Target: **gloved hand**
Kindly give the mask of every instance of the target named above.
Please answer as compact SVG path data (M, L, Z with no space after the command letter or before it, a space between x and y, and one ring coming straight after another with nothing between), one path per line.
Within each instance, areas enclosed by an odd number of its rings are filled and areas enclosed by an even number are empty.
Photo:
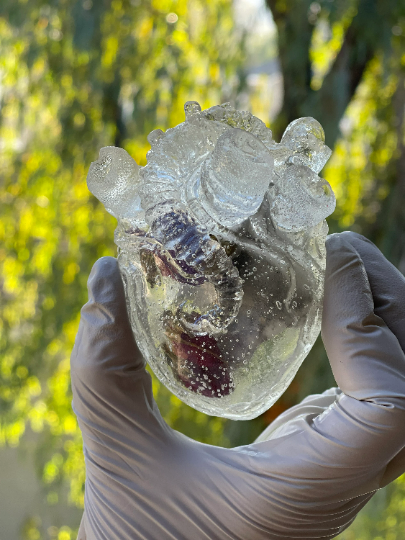
M89 300L82 310L81 322L71 360L73 397L73 407L82 430L86 468L85 507L79 540L217 540L300 539L333 538L348 526L373 493L405 471L405 279L368 240L354 233L342 233L327 238L327 262L322 336L339 389L332 389L319 396L312 396L279 417L253 444L233 449L225 449L196 442L171 429L162 419L152 395L151 380L132 334L127 315L123 288L116 259L103 257L94 266L89 279Z

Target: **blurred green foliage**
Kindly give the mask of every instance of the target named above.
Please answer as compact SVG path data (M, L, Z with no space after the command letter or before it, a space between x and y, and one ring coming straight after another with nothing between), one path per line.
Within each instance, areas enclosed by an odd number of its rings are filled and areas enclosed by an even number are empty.
M82 507L85 475L80 432L71 409L69 358L78 325L80 308L87 300L86 281L92 265L99 256L116 254L112 236L116 222L87 191L85 177L89 166L104 145L122 146L142 165L149 148L145 136L156 127L167 129L183 120L183 103L195 99L205 108L227 100L237 104L242 90L246 92L245 34L233 24L232 0L2 0L0 7L0 213L0 445L18 446L27 426L41 434L38 449L38 466L51 505L56 501L59 484L70 483L70 503ZM278 135L290 120L303 115L313 115L325 125L328 143L334 146L334 155L323 173L336 192L339 206L330 221L332 231L351 228L373 239L393 263L405 271L405 156L404 145L405 69L405 0L327 0L313 3L306 0L268 0L278 29L278 52L284 79L284 106L271 126ZM319 341L288 391L268 413L254 422L231 422L203 415L183 404L154 379L154 392L165 419L171 426L202 442L227 446L251 442L266 422L307 394L335 384L321 343ZM341 535L342 540L399 540L405 529L405 481L401 478L385 492L380 512L363 512L348 531ZM25 523L24 538L69 540L74 537L76 523L43 532L34 517ZM251 98L252 112L260 108L260 95Z

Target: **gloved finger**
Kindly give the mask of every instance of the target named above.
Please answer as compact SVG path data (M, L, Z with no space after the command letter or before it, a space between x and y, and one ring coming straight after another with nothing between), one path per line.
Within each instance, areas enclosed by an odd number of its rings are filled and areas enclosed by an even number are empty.
M370 240L359 234L352 232L345 232L341 234L356 250L362 259L368 278L374 301L374 310L375 314L382 318L388 327L394 334L397 338L404 352L405 352L405 277L385 258L381 252Z
M138 460L145 458L150 454L151 437L162 437L167 430L153 397L151 377L145 369L145 362L136 344L128 318L123 284L116 259L105 256L96 262L91 272L88 282L89 300L82 309L80 325L71 359L71 374L73 397L73 409L78 418L86 451L91 456L90 461L97 464L94 474L101 475L103 470L119 469L121 477L126 477L122 470L122 462L129 467L134 467L135 463L129 461L136 447ZM123 460L124 455L129 458Z
M362 400L378 401L382 404L392 404L392 398L401 398L399 406L405 408L405 356L397 339L380 316L374 313L374 300L365 266L358 252L349 240L350 235L336 234L327 238L326 245L327 253L322 328L322 336L335 378L342 391L352 397Z
M96 365L104 371L113 370L135 370L143 367L145 362L139 350L134 338L128 317L124 289L117 260L111 257L103 257L95 263L88 279L88 286L89 300L83 307L81 311L81 320L72 357L72 364L75 360L81 363L82 367Z

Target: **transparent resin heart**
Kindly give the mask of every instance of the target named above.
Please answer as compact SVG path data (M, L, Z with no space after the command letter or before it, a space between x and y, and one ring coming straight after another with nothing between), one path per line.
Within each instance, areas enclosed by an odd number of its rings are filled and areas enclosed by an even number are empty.
M270 407L286 389L311 348L320 330L327 227L325 219L335 209L335 198L329 184L318 176L332 151L324 144L324 130L314 118L300 118L288 126L279 144L273 141L271 131L256 117L225 104L203 111L195 101L185 104L186 121L165 132L156 129L148 137L151 146L146 167L139 167L124 149L113 147L101 148L99 159L91 165L87 179L90 190L119 221L114 240L119 248L119 264L125 286L129 316L138 346L160 381L184 402L205 413L235 419L252 419Z

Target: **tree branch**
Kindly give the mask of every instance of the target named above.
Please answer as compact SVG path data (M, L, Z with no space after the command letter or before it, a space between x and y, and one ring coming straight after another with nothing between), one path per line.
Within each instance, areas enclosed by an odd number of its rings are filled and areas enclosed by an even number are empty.
M341 48L330 70L324 79L322 87L317 91L310 90L307 101L302 103L301 116L314 116L320 121L324 128L329 146L333 146L339 135L339 123L356 91L368 63L375 55L381 44L380 39L381 32L376 29L380 23L375 1L365 0L360 0L358 10L347 31Z
M311 73L311 67L309 51L312 37L313 25L309 24L308 16L310 0L290 0L286 3L279 0L266 0L278 29L278 35L279 57L283 75L284 98L282 110L276 122L272 126L276 138L280 136L288 123L298 117L300 104L307 100L310 89Z
M276 137L281 135L288 123L296 118L304 116L312 116L318 119L325 129L328 144L333 147L339 135L339 123L361 80L368 63L383 46L388 43L387 36L395 18L395 11L392 7L393 0L359 0L357 10L346 33L341 49L318 92L311 89L311 72L310 49L313 30L314 26L308 21L311 0L266 0L267 6L271 9L278 31L279 55L284 81L284 100L282 110L272 127Z

